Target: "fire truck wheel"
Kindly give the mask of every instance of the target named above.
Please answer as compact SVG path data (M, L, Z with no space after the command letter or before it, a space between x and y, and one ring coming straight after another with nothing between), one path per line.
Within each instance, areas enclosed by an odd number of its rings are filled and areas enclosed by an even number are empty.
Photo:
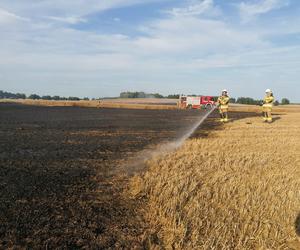
M206 104L205 109L211 110L212 108L212 104L208 103L210 104Z

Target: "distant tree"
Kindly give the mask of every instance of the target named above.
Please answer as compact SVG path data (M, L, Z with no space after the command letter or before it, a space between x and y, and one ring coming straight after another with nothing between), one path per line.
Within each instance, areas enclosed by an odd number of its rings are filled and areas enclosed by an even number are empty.
M52 100L52 97L49 95L45 95L47 96L42 96L41 99L46 100Z
M281 102L282 105L286 105L290 104L290 100L286 98L283 98Z
M236 99L234 98L230 98L229 102L232 103L236 103Z
M154 96L154 98L164 98L164 96L158 93L156 93L152 96Z
M146 98L147 97L145 92L134 92L134 97L132 98Z
M280 104L278 100L277 99L274 103L275 106L278 106Z
M36 99L51 100L72 100L77 101L81 99L77 97L71 97L67 98L65 97L61 97L57 95L56 95L52 97L50 95L46 95L42 96L42 97L36 94L32 94L27 97L26 96L26 95L22 93L18 93L16 94L8 92L3 92L5 91L0 90L0 99L5 99L3 98L12 99L27 99L25 98L31 99L38 100ZM85 97L86 100L89 100L88 97Z
M26 95L21 93L17 93L16 96L17 99L26 99Z
M34 99L32 100L40 99L42 98L38 95L36 94L32 94L27 98L30 99Z
M77 97L69 97L68 100L73 101L79 101L81 99Z
M172 95L168 95L167 98L170 99L179 99L180 97L180 95L178 94L170 94Z
M120 94L120 98L164 98L164 96L158 93L152 94L153 93L137 92L130 92L126 91L128 92L121 92Z
M256 105L260 105L262 102L262 100L256 100L252 98L248 97L239 97L236 102L237 103L241 104Z
M52 100L56 100L57 101L61 99L61 97L56 95L57 96L53 96L52 99Z
M0 99L26 99L26 95L21 93L13 94L15 93L6 92L1 90L0 93Z
M133 95L135 95L131 92L121 92L120 94L120 98L133 98Z
M91 100L87 97L84 97L83 100L87 101Z

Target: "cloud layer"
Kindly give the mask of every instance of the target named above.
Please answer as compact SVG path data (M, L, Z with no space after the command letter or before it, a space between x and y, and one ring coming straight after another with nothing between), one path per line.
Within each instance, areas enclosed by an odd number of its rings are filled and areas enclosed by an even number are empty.
M239 4L239 8L240 14L242 18L244 21L248 21L252 19L253 17L270 12L270 11L286 7L290 4L288 0L262 0L254 3L252 2L254 1L248 2L243 2Z
M286 43L285 37L295 37L300 34L299 18L295 15L278 15L264 20L264 15L288 6L281 1L271 0L244 2L237 6L234 2L223 5L217 4L212 0L188 0L175 4L171 1L166 0L163 9L157 7L163 1L153 0L144 1L138 0L130 0L90 1L89 5L80 0L68 1L38 1L29 0L30 4L21 0L13 2L4 0L0 4L0 89L30 93L72 95L113 96L124 90L142 90L167 94L172 92L217 94L223 88L231 89L232 95L252 95L258 98L265 88L269 87L280 93L278 97L286 95L298 101L295 90L300 75L296 72L300 65L300 43ZM137 22L115 16L108 17L101 23L93 23L95 18L114 9L129 11L130 15L136 15L130 9L137 6L140 15L151 7L156 16L146 16ZM111 28L115 32L103 32L102 27L109 17L113 21ZM277 21L276 28L271 20Z

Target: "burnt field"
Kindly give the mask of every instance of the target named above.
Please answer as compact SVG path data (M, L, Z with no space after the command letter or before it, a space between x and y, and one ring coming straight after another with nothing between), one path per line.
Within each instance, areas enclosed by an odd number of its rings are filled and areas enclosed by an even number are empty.
M126 166L127 159L134 158L135 154L154 145L177 138L198 119L203 115L204 111L153 110L105 109L70 107L40 107L1 103L0 108L0 248L59 248L63 249L90 248L141 248L146 225L138 214L137 209L141 205L141 201L127 199L122 194L128 183L128 176L118 170L122 166Z

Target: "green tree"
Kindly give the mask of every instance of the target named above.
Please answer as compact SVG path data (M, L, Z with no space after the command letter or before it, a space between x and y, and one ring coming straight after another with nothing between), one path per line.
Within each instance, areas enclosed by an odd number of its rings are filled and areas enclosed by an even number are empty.
M17 99L26 99L26 95L21 93L17 93L16 96Z
M56 95L57 96L53 96L52 99L52 100L56 100L57 101L61 99L61 97Z
M7 99L5 98L10 99L26 99L26 95L21 93L13 94L15 93L5 92L1 90L0 93L0 99Z
M77 97L71 97L71 95L68 99L68 100L73 101L79 101L81 99Z
M256 100L252 98L248 97L239 97L236 102L237 103L241 104L254 105L260 105L262 102L262 100Z
M158 93L156 93L152 96L154 96L154 98L164 98L164 96Z
M167 98L170 99L179 99L180 95L178 94L170 94L172 95L168 95Z
M281 102L282 105L286 105L290 104L290 100L286 98L283 98Z
M40 99L42 98L38 95L36 94L32 94L27 98L29 99L38 100L36 99Z
M236 99L234 98L230 98L229 102L232 103L236 103Z
M42 96L41 99L46 100L52 100L52 97L49 95L45 95L47 96Z
M121 92L120 94L120 98L164 98L164 96L158 93L153 94L151 93L147 94L149 93L141 92L130 92L126 91L128 92Z

